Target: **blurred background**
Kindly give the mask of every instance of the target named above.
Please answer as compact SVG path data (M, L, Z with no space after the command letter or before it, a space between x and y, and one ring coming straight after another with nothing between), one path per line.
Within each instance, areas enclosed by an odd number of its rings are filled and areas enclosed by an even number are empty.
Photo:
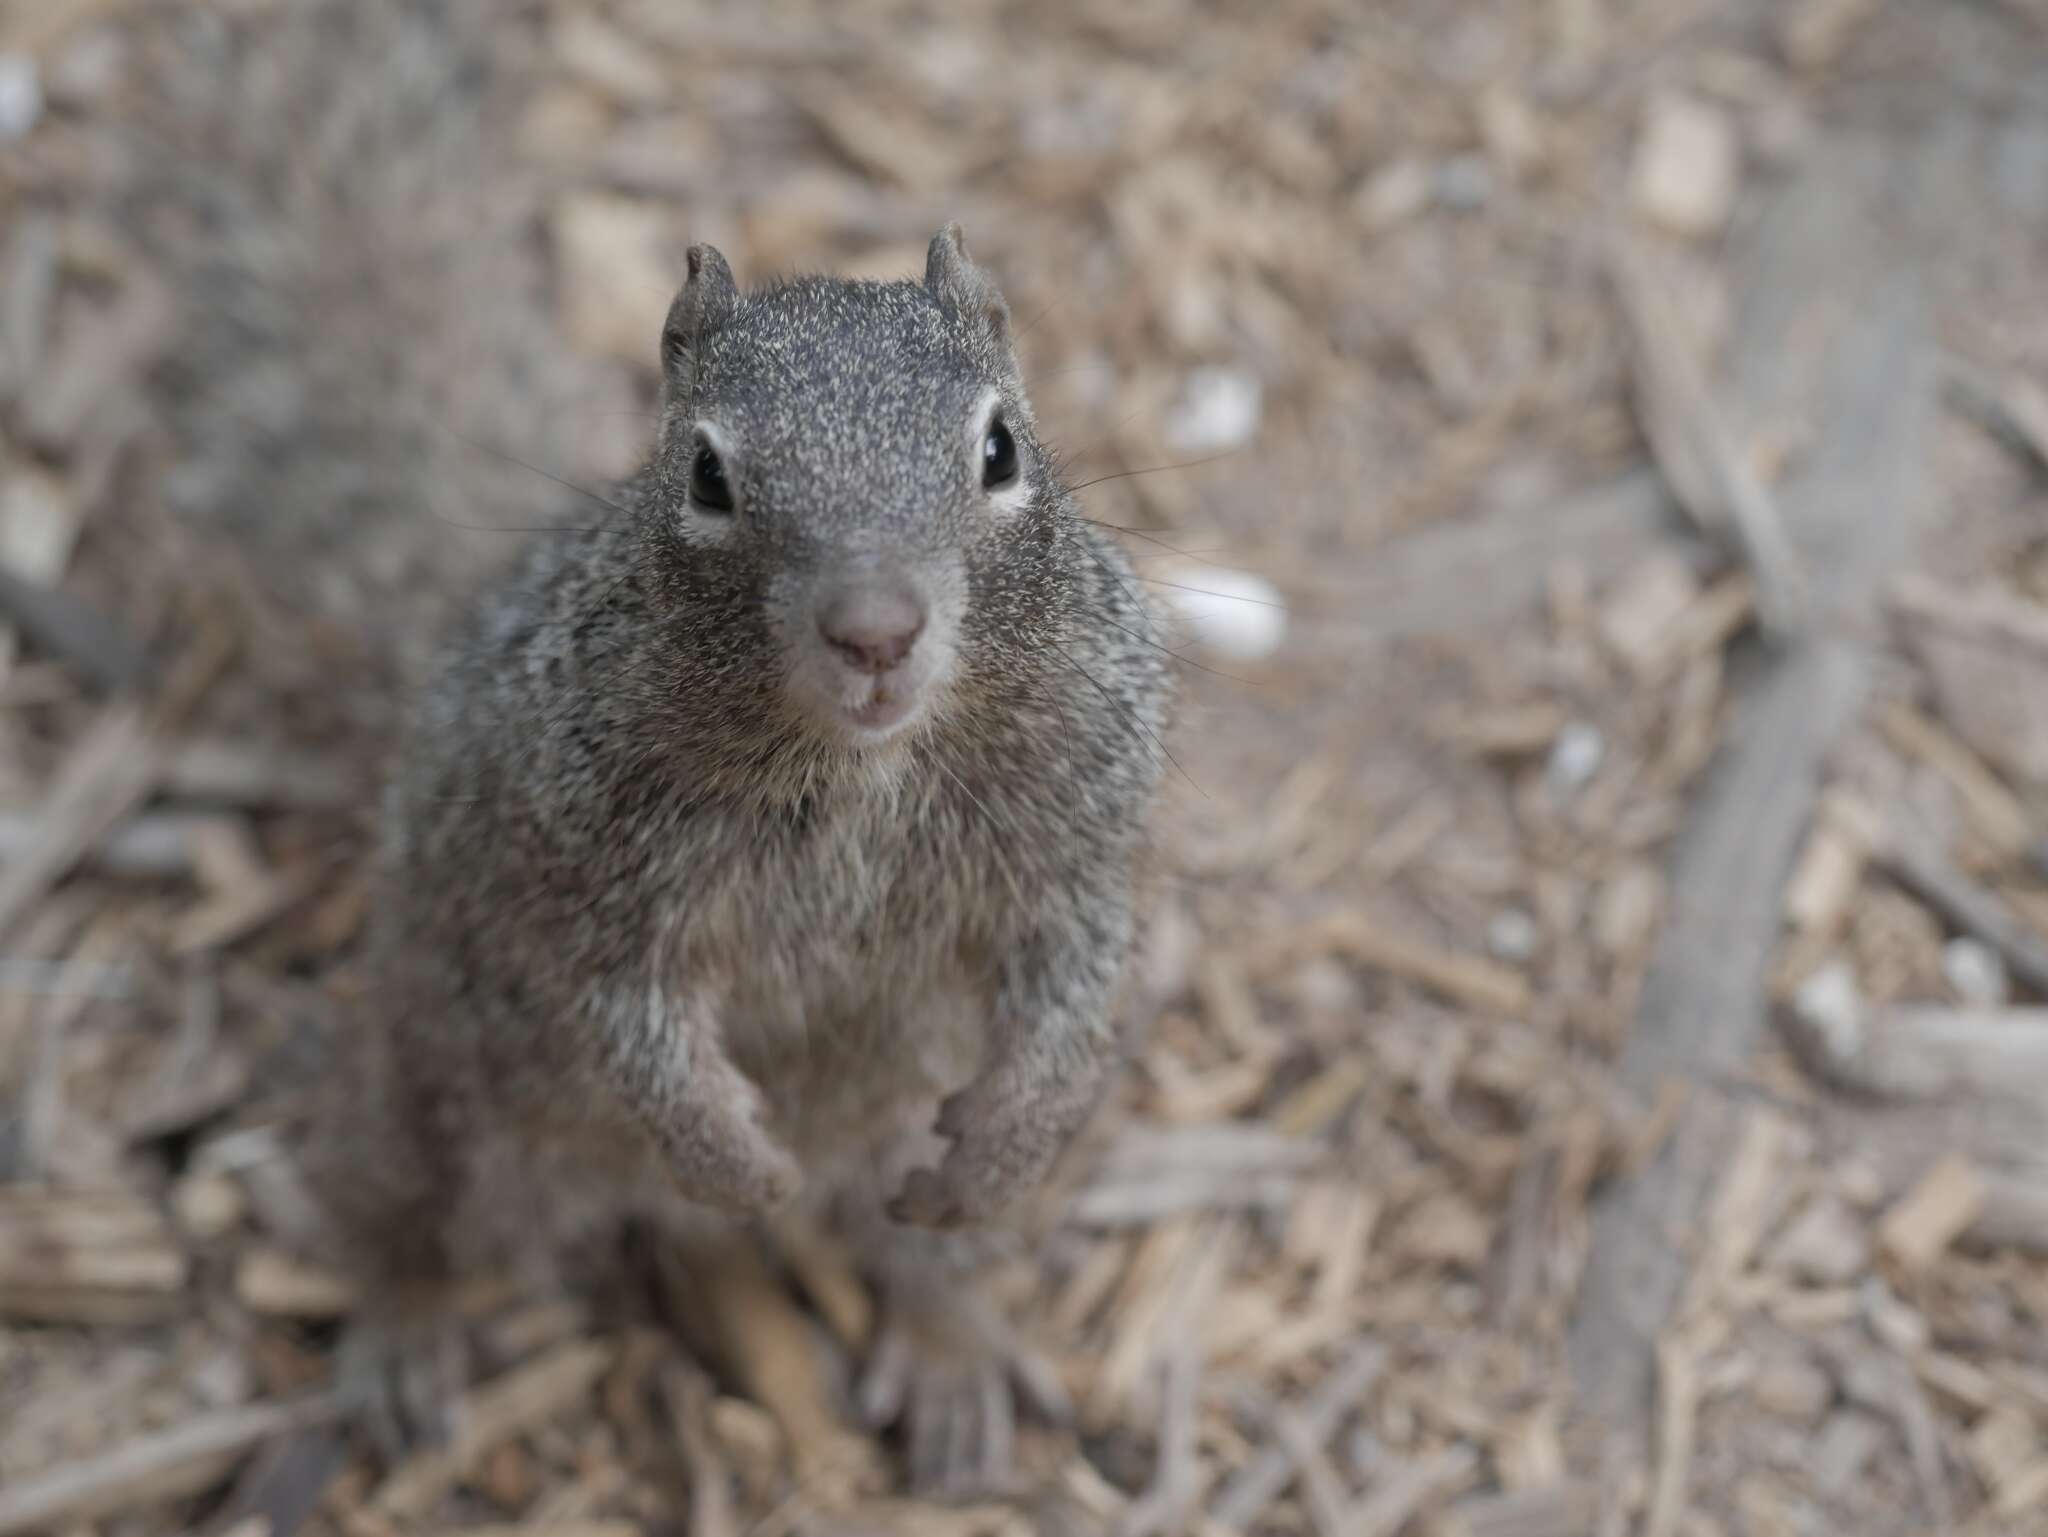
M2048 9L2035 0L1598 0L1206 3L524 0L463 24L454 5L5 0L0 41L0 1533L615 1531L1758 1537L2048 1531L2048 195ZM1018 1499L953 1509L803 1480L781 1429L642 1323L568 1300L494 1316L467 1439L386 1476L348 1452L320 1411L346 1290L290 1252L266 1072L351 984L377 763L399 677L470 575L591 507L574 491L631 468L650 425L655 337L691 241L718 244L745 281L801 269L909 276L947 218L1005 286L1042 424L1180 624L1187 698L1170 798L1166 908L1140 965L1151 1043L1123 1089L1114 1143L1008 1293L1065 1377L1077 1423L1028 1432ZM857 1353L858 1284L820 1260L800 1346L839 1364Z

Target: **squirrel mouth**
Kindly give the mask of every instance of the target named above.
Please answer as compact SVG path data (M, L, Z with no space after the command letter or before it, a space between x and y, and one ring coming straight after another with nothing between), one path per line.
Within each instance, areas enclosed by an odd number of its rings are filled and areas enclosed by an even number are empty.
M868 692L865 701L842 706L842 718L861 736L873 740L889 735L908 722L917 711L920 703L918 689L887 681L877 681Z

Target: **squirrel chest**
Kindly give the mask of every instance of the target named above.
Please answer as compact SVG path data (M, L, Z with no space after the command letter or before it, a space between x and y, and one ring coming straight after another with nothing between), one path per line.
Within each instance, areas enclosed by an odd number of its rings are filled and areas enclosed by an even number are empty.
M770 818L727 839L684 871L667 972L680 989L710 991L729 1023L738 1057L795 1049L807 1054L915 1055L935 1037L979 1036L1006 934L1028 920L1035 894L1020 881L1018 851L994 818L994 791L977 807L963 797L905 789Z

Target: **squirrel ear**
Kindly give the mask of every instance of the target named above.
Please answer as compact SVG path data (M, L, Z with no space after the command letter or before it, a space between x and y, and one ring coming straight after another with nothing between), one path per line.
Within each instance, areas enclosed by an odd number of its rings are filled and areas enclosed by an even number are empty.
M696 359L704 331L724 319L737 301L737 289L730 267L721 253L710 245L695 245L687 253L687 280L671 304L661 338L662 373L671 391L686 393L692 383Z
M1009 310L993 279L968 256L960 226L950 221L933 237L928 250L925 287L940 304L965 318L982 320L997 343L1009 343Z

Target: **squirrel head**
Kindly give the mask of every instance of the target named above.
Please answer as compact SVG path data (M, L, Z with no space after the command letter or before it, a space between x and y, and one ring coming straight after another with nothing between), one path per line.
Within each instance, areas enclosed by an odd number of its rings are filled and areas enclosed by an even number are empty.
M931 241L924 281L878 282L806 277L743 293L717 250L696 246L661 336L664 412L644 508L683 682L697 701L720 708L738 731L750 710L816 742L861 752L1003 693L1003 681L1053 644L1076 559L1065 524L1071 501L1034 429L1003 298L949 224Z

